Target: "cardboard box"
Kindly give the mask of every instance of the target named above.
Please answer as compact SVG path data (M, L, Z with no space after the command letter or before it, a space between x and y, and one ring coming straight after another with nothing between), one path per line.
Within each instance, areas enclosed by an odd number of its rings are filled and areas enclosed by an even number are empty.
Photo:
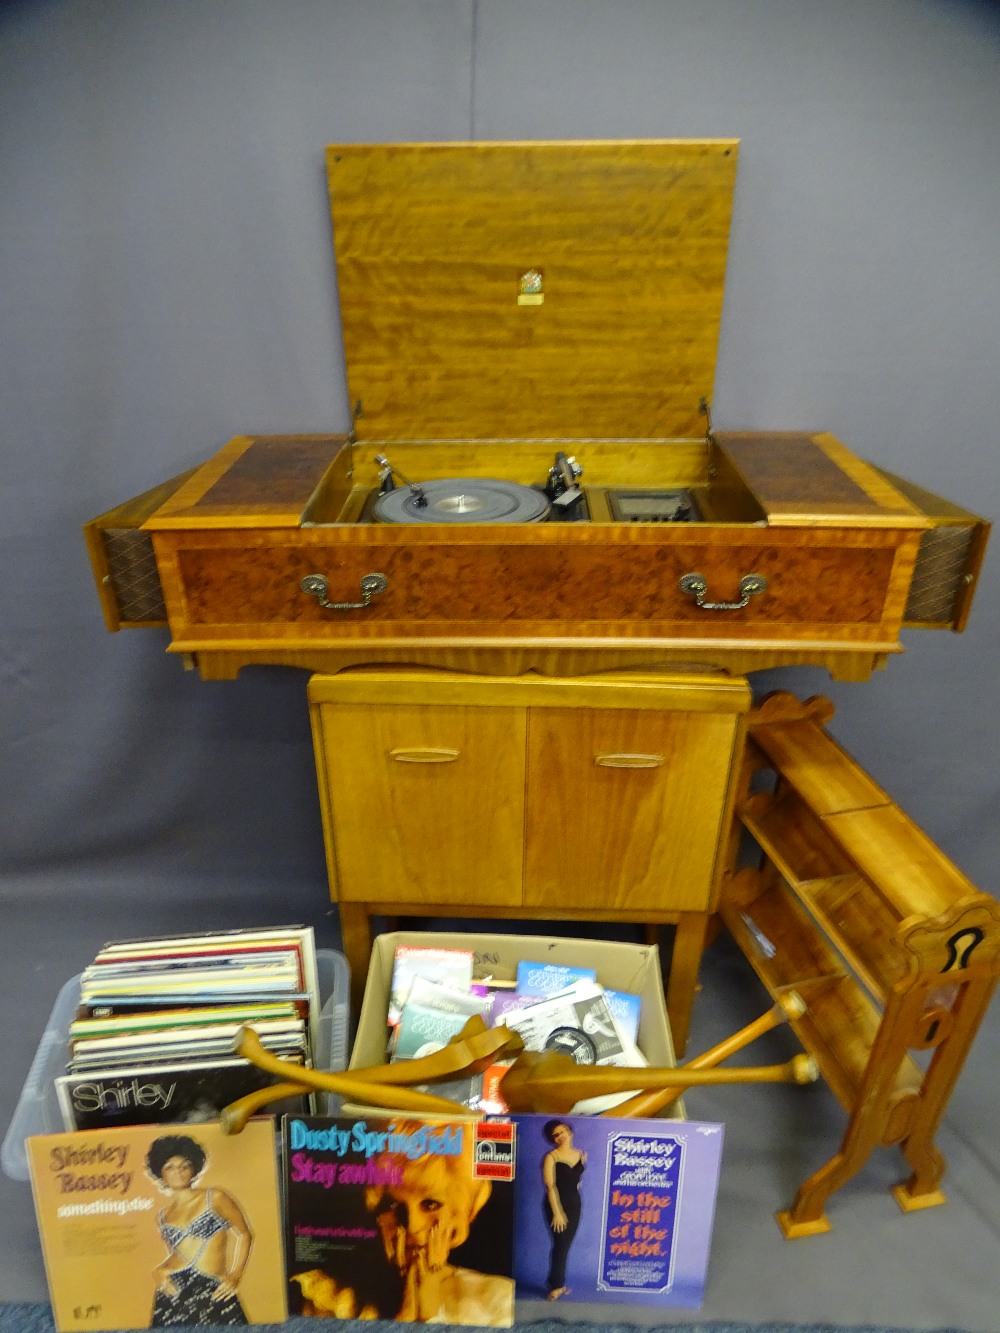
M474 977L515 980L518 963L524 961L595 968L598 982L610 989L637 994L642 999L637 1044L651 1066L673 1066L675 1061L665 1003L658 949L652 946L606 941L526 935L471 934L435 932L394 932L380 935L374 939L365 992L349 1068L360 1068L386 1061L387 1011L396 946L401 944L427 947L473 949L475 954ZM683 1118L681 1108L675 1106L671 1118Z

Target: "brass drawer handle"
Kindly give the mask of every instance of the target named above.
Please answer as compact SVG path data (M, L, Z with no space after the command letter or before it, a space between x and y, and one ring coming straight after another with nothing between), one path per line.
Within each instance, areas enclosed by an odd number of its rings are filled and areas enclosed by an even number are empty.
M446 747L401 747L389 751L390 756L394 761L404 763L448 763L456 761L460 754L458 750Z
M658 754L628 753L595 754L594 759L595 764L605 767L631 769L650 769L662 766L665 762L665 756Z
M307 575L300 581L300 587L303 592L315 597L322 608L330 610L343 611L366 608L374 596L385 592L388 587L388 579L383 573L368 573L361 578L360 584L363 600L359 602L330 602L327 598L330 583L325 576L318 574Z
M697 573L689 573L682 576L679 581L679 586L682 592L695 598L696 605L702 609L713 611L725 611L742 609L748 604L750 597L763 593L768 585L768 579L758 574L748 574L741 577L738 587L741 600L728 602L710 602L705 600L708 586L705 577Z

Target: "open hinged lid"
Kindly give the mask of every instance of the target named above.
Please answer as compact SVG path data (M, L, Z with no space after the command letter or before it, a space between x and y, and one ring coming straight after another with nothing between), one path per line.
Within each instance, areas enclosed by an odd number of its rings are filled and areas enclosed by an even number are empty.
M700 402L712 398L738 140L482 143L330 146L327 159L348 385L358 438L366 440L659 439L704 436Z

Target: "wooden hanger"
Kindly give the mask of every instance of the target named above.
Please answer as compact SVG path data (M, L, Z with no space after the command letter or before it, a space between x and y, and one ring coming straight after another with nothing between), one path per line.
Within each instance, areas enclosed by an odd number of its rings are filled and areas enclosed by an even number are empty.
M796 991L790 990L779 996L774 1006L758 1019L700 1055L685 1063L681 1068L693 1070L712 1068L745 1047L764 1034L791 1019L801 1017L808 1007ZM600 1113L604 1116L623 1117L648 1117L658 1114L688 1090L691 1084L678 1088L662 1088L638 1093L627 1101Z
M689 1066L675 1067L641 1068L578 1065L572 1057L559 1052L523 1052L505 1076L501 1086L504 1099L512 1112L534 1112L568 1114L579 1101L595 1096L626 1092L639 1088L670 1090L671 1099L675 1099L680 1088L731 1083L772 1082L809 1083L818 1077L818 1066L812 1057L801 1053L784 1064L756 1067L693 1069Z
M282 1060L265 1050L252 1027L241 1028L234 1043L235 1052L259 1068L278 1076L282 1082L250 1093L225 1107L219 1116L225 1133L234 1134L241 1132L250 1116L276 1101L314 1089L335 1092L343 1098L387 1109L469 1116L477 1114L454 1101L412 1089L413 1084L431 1083L481 1072L494 1062L524 1050L521 1036L504 1027L488 1028L480 1015L472 1016L457 1035L438 1051L416 1059L336 1073L313 1070Z

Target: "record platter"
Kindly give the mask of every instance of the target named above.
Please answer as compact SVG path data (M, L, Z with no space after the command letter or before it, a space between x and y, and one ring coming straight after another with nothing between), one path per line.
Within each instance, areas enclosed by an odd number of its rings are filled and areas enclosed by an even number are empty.
M451 478L427 482L417 486L392 489L378 496L372 504L372 521L386 523L520 523L544 521L550 515L550 503L543 491L514 482L484 478Z

